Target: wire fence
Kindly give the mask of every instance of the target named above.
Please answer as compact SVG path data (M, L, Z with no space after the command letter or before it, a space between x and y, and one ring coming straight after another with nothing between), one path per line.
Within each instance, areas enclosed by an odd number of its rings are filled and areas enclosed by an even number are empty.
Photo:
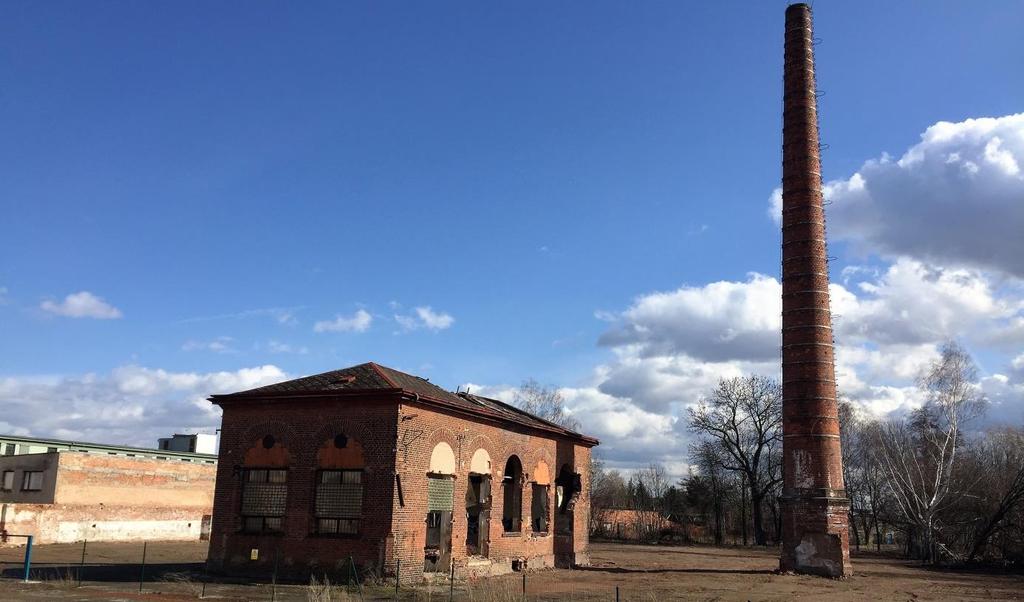
M649 570L628 560L624 565L593 567L572 571L540 569L497 576L450 580L449 574L439 574L431 582L399 583L394 576L380 576L369 571L353 570L355 563L332 574L315 574L305 583L278 579L277 568L257 581L207 574L204 563L193 559L205 558L205 548L192 543L167 542L111 543L82 542L78 544L40 546L29 572L30 583L24 583L24 547L0 547L0 599L19 598L10 592L46 590L45 599L126 598L166 595L173 599L194 599L340 602L359 600L503 602L526 601L657 601L678 595L680 583L692 581L694 569L670 568ZM702 557L727 555L730 559L746 555L743 551L728 551L728 546L711 549L670 546L633 546L623 547L623 554L634 554L643 547L660 554L685 551ZM771 570L730 571L719 572L767 573ZM761 553L770 563L770 554Z

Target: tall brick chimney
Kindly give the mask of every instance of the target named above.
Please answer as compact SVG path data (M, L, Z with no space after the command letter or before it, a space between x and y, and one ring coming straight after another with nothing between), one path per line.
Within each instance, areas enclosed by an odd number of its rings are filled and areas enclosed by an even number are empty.
M849 506L843 479L835 380L824 212L822 197L811 9L805 4L794 4L787 7L785 23L784 110L783 122L782 301L783 452L782 541L781 570L837 577L850 576L848 521Z

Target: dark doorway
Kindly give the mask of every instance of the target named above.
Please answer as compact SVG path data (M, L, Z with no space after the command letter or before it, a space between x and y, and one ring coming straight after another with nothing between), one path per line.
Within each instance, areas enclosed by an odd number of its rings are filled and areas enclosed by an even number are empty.
M467 533L466 546L468 555L488 556L489 531L491 498L491 480L489 476L470 474L466 497L467 527Z
M507 461L502 482L503 496L502 524L504 532L511 533L517 533L521 531L522 513L522 464L517 456L511 455Z
M574 527L573 510L576 501L582 489L581 475L574 472L568 464L564 464L561 468L555 482L556 486L556 501L558 517L558 531L562 533L571 533Z

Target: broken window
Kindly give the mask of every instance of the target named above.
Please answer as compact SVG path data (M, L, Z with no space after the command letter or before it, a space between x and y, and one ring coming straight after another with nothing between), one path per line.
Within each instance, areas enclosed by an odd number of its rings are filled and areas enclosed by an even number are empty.
M4 471L2 477L2 491L9 491L13 490L14 478L14 471Z
M24 471L23 474L22 491L41 491L43 480L43 471Z
M7 443L4 448L4 455L10 456L11 455L15 455L16 451L16 444L11 443Z
M287 469L245 469L242 474L243 483L241 512L242 518L242 530L248 532L273 532L282 530L287 498Z
M507 461L502 481L503 491L503 502L502 525L505 532L517 533L521 531L522 513L522 465L517 456L511 455Z
M534 483L532 487L532 502L531 509L532 531L536 533L547 533L549 520L549 503L548 498L549 486Z
M358 534L362 512L362 501L363 487L361 470L320 470L317 482L315 502L316 530L321 534Z

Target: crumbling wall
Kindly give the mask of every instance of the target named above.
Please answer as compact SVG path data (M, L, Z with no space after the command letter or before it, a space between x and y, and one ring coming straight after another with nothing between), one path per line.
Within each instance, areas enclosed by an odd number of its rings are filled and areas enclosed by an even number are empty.
M430 454L438 443L446 442L455 453L454 506L452 532L452 552L457 574L497 574L519 568L524 561L527 568L581 565L589 563L589 448L568 440L534 434L513 425L468 420L421 405L406 403L401 408L396 466L403 488L403 504L395 503L393 534L394 555L387 569L393 571L394 561L401 560L403 580L418 579L423 575L427 508L426 483ZM490 470L492 501L488 530L490 542L487 557L470 556L466 541L468 523L464 503L469 485L471 460L478 449L484 449L491 460ZM516 486L522 488L521 503L522 528L516 533L505 533L502 525L503 477L507 461L513 454L522 462L523 478ZM549 471L544 480L550 480L547 503L549 524L546 534L532 531L533 486L538 466ZM581 477L582 491L578 492L569 511L561 514L556 506L557 476L564 465Z
M55 475L51 503L15 503L6 505L3 527L10 533L35 536L37 543L65 543L85 540L96 541L195 540L201 538L203 522L211 520L215 467L209 464L73 452L56 452L15 458L47 458Z
M197 509L116 505L30 504L8 504L5 527L10 534L33 535L37 544L68 543L86 540L119 542L142 541L192 541L200 539L204 514L209 515L210 509ZM22 544L23 539L12 540L8 544Z

